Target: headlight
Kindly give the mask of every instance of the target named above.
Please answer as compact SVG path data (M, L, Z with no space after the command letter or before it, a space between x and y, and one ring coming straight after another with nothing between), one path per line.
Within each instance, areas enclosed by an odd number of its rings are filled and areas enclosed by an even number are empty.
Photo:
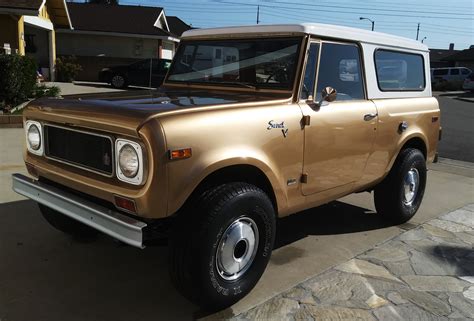
M43 155L44 148L42 128L42 124L36 121L29 120L25 122L25 126L26 142L28 151L33 154L41 156Z
M133 178L137 175L139 168L139 162L138 155L134 148L130 144L126 144L120 149L119 154L119 165L120 169L125 176L129 178Z
M141 145L135 142L129 140L123 139L117 139L115 143L116 163L116 174L118 179L125 182L136 185L142 184L144 180L144 163L142 149Z
M34 124L32 124L28 129L27 137L30 148L36 151L41 147L41 134L39 128Z

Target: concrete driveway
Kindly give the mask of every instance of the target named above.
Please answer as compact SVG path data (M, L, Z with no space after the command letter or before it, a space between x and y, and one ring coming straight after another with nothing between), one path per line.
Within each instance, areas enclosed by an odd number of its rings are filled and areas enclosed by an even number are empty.
M73 240L50 227L42 218L34 202L21 199L8 192L11 182L9 176L11 172L22 170L19 151L23 138L22 129L1 129L0 164L8 164L0 169L2 197L0 207L0 317L1 321L60 320L187 320L204 317L212 319L237 315L306 280L369 249L378 244L441 214L473 202L474 191L474 171L471 164L445 161L441 164L432 166L428 176L428 183L425 199L420 210L413 220L401 226L388 226L374 211L372 197L367 193L355 194L321 207L296 214L281 220L277 236L277 245L267 269L257 286L247 297L232 307L214 316L208 316L183 298L172 287L167 270L167 246L151 247L141 250L122 245L104 236L91 243L83 243ZM3 138L9 135L11 139L7 146Z

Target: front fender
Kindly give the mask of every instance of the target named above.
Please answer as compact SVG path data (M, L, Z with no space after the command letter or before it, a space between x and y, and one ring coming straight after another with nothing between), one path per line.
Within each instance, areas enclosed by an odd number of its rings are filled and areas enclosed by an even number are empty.
M240 165L249 165L254 167L261 171L267 178L272 185L278 208L286 207L287 203L287 198L284 186L284 180L276 164L266 155L260 151L244 146L237 147L233 146L229 148L216 149L186 160L170 162L168 166L169 180L168 215L171 215L179 210L197 187L210 175L217 171L231 166Z

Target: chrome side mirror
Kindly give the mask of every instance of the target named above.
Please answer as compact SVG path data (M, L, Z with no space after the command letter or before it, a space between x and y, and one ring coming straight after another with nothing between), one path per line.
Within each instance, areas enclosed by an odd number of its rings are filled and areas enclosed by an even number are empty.
M333 88L328 86L323 89L321 93L321 100L318 102L317 103L318 106L322 106L324 103L325 102L332 102L336 100L337 96L337 91Z

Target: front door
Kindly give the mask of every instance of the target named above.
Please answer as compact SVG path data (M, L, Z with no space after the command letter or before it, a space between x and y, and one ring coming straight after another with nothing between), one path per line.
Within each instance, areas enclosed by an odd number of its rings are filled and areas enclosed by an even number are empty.
M366 99L360 54L360 49L357 45L348 43L323 42L319 43L315 42L310 45L309 55L307 65L300 103L304 115L310 115L310 125L305 127L305 140L303 173L307 175L307 183L302 185L303 195L309 195L356 182L363 175L368 157L372 150L376 132L377 112L375 104ZM337 90L337 97L335 101L323 104L319 107L306 103L306 99L314 92L314 101L320 101L322 89L329 86Z

